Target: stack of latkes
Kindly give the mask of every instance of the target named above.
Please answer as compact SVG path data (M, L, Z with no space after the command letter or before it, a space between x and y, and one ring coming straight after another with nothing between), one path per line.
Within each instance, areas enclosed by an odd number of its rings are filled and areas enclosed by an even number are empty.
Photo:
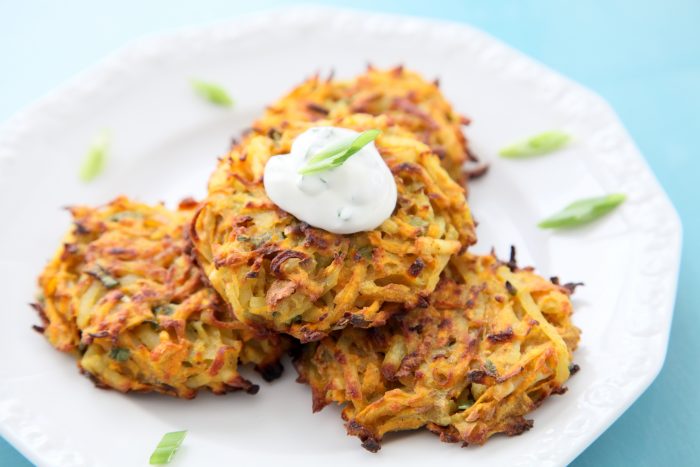
M238 366L250 364L268 381L282 374L281 357L291 350L300 381L310 385L314 412L333 402L344 405L342 413L348 433L358 436L367 450L377 451L385 433L426 427L445 441L479 445L496 433L519 434L533 426L525 416L551 394L565 393L564 383L578 367L571 362L580 332L571 322L571 288L536 275L531 268L518 268L513 254L506 263L492 255L478 256L467 251L476 241L474 224L466 198L465 162L475 160L461 129L470 121L453 110L435 83L400 67L385 71L371 69L349 82L313 77L273 104L219 163L210 179L207 197L202 201L184 200L176 211L119 198L102 207L72 207L73 224L58 251L39 278L40 294L35 307L44 323L36 327L56 349L76 355L80 369L98 385L123 391L154 391L190 399L203 387L218 394L240 389L253 394L260 388L240 375ZM288 153L295 137L313 126L336 126L356 130L381 129L375 144L394 177L399 197L393 215L372 231L340 236L308 225L276 206L267 196L262 181L265 164L272 157Z

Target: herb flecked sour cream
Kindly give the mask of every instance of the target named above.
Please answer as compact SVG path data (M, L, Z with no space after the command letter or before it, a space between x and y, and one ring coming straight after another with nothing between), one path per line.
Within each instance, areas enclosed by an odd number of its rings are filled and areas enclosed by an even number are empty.
M397 188L392 174L371 140L337 166L307 174L299 174L300 170L311 165L311 159L334 148L348 148L362 135L350 129L334 127L314 127L299 135L293 142L290 154L271 157L267 163L264 172L264 186L268 196L277 206L313 226L338 234L348 234L375 229L391 216L397 202Z

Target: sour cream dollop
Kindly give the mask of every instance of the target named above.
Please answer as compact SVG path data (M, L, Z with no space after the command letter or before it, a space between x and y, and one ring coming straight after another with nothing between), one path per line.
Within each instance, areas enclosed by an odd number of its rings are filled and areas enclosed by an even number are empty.
M397 189L393 176L372 141L338 167L310 175L302 175L297 172L309 159L320 151L343 141L351 141L360 134L350 129L334 127L314 127L299 135L293 142L290 154L271 157L267 163L264 172L264 186L268 196L277 206L313 226L338 234L348 234L375 229L391 216L397 202Z

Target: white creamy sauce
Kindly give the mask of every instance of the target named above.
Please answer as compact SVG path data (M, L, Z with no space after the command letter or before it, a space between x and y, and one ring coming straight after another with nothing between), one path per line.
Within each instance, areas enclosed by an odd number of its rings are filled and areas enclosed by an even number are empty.
M325 148L343 141L351 141L360 134L350 129L331 127L315 127L304 132L294 140L290 154L271 157L266 165L264 173L264 186L268 196L277 206L313 226L338 234L348 234L375 229L391 216L397 202L397 190L393 176L372 141L338 167L310 175L302 175L297 172L306 164L307 160Z

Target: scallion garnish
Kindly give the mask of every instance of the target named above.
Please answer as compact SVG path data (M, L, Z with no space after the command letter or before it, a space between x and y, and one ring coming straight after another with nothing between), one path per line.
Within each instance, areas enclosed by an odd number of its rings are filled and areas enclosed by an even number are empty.
M554 130L544 132L525 140L506 147L500 150L500 155L505 158L522 158L550 153L563 147L571 140L570 136L563 132Z
M143 214L139 212L131 211L122 211L116 213L109 217L109 220L113 222L118 222L124 219L143 219Z
M168 316L172 315L175 311L176 309L176 305L169 303L168 304L164 304L156 305L156 306L152 308L153 313L157 315L159 314Z
M363 258L367 260L372 260L373 256L374 247L371 245L366 245L358 248L357 253Z
M493 376L497 376L498 375L498 371L496 366L495 365L490 359L486 359L484 363L484 367L489 375Z
M467 403L462 404L457 407L459 411L460 410L466 410L470 408L475 403L471 402L467 402Z
M109 143L109 133L104 129L95 139L89 149L84 159L80 169L79 176L82 181L87 182L91 181L103 171L106 161Z
M234 103L233 99L232 99L224 88L216 84L193 79L191 82L193 88L200 96L214 104L225 107L231 107Z
M298 173L304 175L314 174L338 167L359 151L365 146L375 140L382 131L373 129L361 133L351 141L343 141L339 143L333 144L311 157L303 167L299 169Z
M179 431L175 432L171 432L164 434L151 456L149 462L152 465L160 465L169 463L184 439L186 435L187 431Z
M130 350L125 348L115 347L109 351L109 357L116 361L123 362L129 359L130 354Z
M626 197L624 194L611 194L606 196L584 199L573 202L557 213L541 221L538 226L542 228L567 228L579 226L592 221L608 213L625 201Z
M105 288L110 289L117 287L119 285L119 281L113 276L105 269L101 266L96 264L93 268L85 271L86 273L99 280Z

